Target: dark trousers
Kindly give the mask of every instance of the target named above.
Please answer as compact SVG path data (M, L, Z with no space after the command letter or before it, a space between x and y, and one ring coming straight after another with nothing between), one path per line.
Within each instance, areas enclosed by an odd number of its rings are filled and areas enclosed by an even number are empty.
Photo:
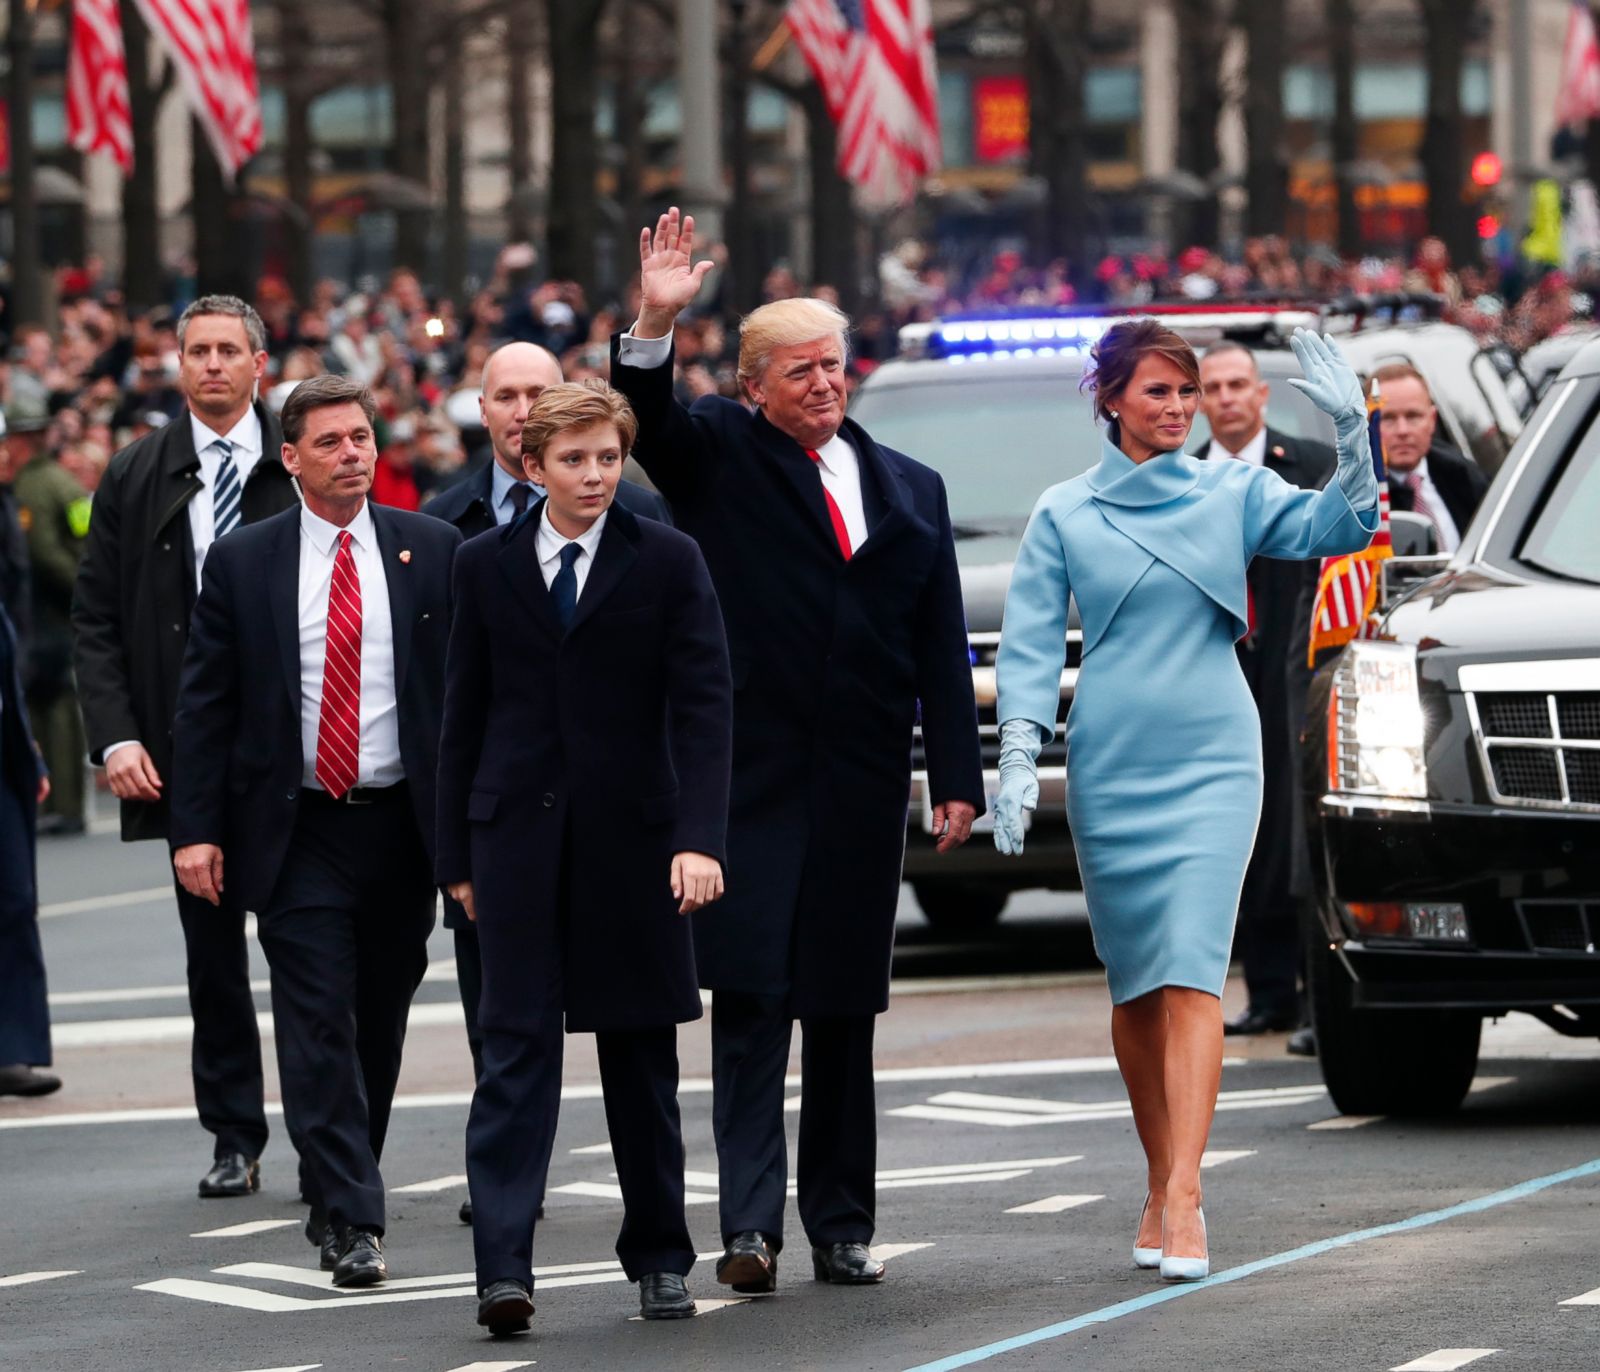
M244 911L212 905L176 886L177 904L185 941L186 971L193 1028L191 1066L197 1110L202 1126L214 1136L214 1154L240 1153L257 1159L267 1142L261 1046L250 979Z
M784 997L715 991L712 1006L714 1129L719 1165L720 1219L724 1244L739 1232L754 1230L767 1235L775 1251L781 1248L788 1174L783 1104L793 1022ZM797 1179L799 1210L804 1231L813 1245L871 1241L875 1227L876 1120L872 1057L874 1015L802 1019L802 1077Z
M532 1287L532 1251L537 1209L543 1196L558 1119L563 1051L562 1013L551 1010L536 1034L487 1031L483 1035L483 1070L473 1099L467 1129L467 1159L477 1280L480 1291L497 1280L511 1279ZM696 1259L684 1212L684 1149L677 1096L678 1072L675 1026L595 1034L607 1122L625 1212L615 1250L630 1281L658 1271L687 1275Z
M352 807L305 790L285 863L268 907L258 914L258 930L271 970L273 1011L286 1121L302 1156L302 1185L336 1228L385 1229L384 1186L378 1169L400 1067L410 1001L427 968L426 942L434 919L435 894L408 795L403 786L375 804Z
M482 1035L478 1021L479 1008L482 992L482 969L480 945L475 925L469 923L453 929L457 980L463 1008L468 1042L473 1064L475 1082L481 1079L483 1070Z
M0 1066L28 1065L45 1066L52 1062L46 980L37 917L37 901L32 860L34 837L24 802L4 779L0 777Z

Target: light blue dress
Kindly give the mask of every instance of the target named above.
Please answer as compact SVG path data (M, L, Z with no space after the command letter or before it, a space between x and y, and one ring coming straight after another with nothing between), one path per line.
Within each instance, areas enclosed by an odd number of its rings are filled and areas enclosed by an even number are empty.
M1121 1004L1164 986L1189 987L1220 995L1226 977L1239 896L1261 809L1262 763L1258 714L1236 658L1233 642L1247 631L1246 567L1254 555L1306 560L1363 549L1378 528L1376 476L1365 441L1340 442L1338 477L1320 491L1300 489L1245 461L1200 462L1177 450L1136 464L1106 438L1097 467L1042 494L1024 534L1007 600L997 664L999 720L1028 719L1054 735L1070 593L1076 598L1083 630L1083 658L1068 719L1068 814L1077 847L1096 949L1106 967L1112 1002Z

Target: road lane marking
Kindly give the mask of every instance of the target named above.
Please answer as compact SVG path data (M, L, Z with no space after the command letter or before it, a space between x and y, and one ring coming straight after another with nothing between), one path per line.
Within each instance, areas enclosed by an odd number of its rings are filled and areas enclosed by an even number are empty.
M1394 1368L1389 1372L1451 1372L1499 1352L1499 1349L1441 1349Z
M310 1364L270 1369L256 1369L251 1372L314 1372L324 1364Z
M479 1361L450 1370L450 1372L512 1372L537 1365L532 1359L521 1361Z
M1203 1170L1219 1166L1248 1157L1256 1155L1256 1150L1208 1150L1202 1154L1200 1166Z
M1005 1214L1055 1214L1105 1199L1105 1195L1056 1195L1006 1209Z
M118 909L162 901L175 901L175 887L170 885L41 905L38 909L38 917L43 919L113 909Z
M550 1193L619 1201L624 1198L619 1184L580 1181L549 1188ZM708 1194L687 1190L684 1195L684 1204L689 1205L715 1203L719 1197L714 1193Z
M1600 1287L1596 1289L1558 1303L1564 1306L1595 1305L1600 1305Z
M569 1154L574 1156L591 1155L611 1155L612 1147L609 1141L601 1143L569 1149Z
M270 1219L250 1221L191 1234L190 1238L214 1238L241 1237L298 1225L301 1221L291 1219Z
M463 1174L455 1174L396 1187L391 1189L394 1194L413 1194L432 1193L459 1188L468 1182L468 1177Z
M50 1006L70 1006L129 1003L178 999L186 1000L189 993L186 984L164 985L61 992L52 992L47 996ZM423 978L424 983L455 981L455 958L446 958L430 965ZM248 984L252 993L266 993L270 991L270 980L264 978L253 980Z
M80 1274L83 1270L54 1270L50 1271L36 1271L19 1273L7 1276L0 1276L0 1287L9 1287L37 1283Z
M1038 1124L1097 1122L1131 1117L1131 1106L1125 1099L1096 1102L1051 1101L952 1090L935 1095L926 1103L890 1109L885 1113L891 1116L1009 1128ZM1298 1105L1319 1099L1327 1092L1324 1085L1316 1084L1220 1092L1216 1106L1217 1112Z
M695 1317L699 1318L731 1307L749 1303L753 1297L738 1297L734 1298L695 1298ZM630 1316L630 1322L643 1322L643 1315Z
M52 1025L52 1043L57 1048L87 1048L186 1042L192 1037L193 1023L189 1015L135 1017L124 1019L68 1022ZM408 1027L412 1029L450 1025L464 1026L463 1010L459 1000L413 1005L408 1016ZM258 1029L263 1038L272 1036L274 1024L272 1011L261 1011L256 1014Z
M1316 1131L1356 1129L1386 1119L1384 1115L1341 1115L1315 1122L1306 1126L1307 1130Z
M1517 1078L1513 1076L1489 1076L1476 1078L1469 1087L1469 1094L1476 1094L1495 1089L1515 1082ZM1495 1353L1500 1350L1488 1350Z
M1092 1326L1108 1323L1174 1300L1186 1298L1213 1287L1238 1281L1263 1272L1359 1244L1391 1237L1519 1201L1556 1185L1600 1175L1600 1158L1580 1165L1539 1177L1441 1209L1419 1213L1402 1220L1336 1235L1219 1272L1201 1281L1170 1286L1088 1312L1069 1319L914 1366L906 1372L950 1372L1027 1347L1057 1339Z
M1116 1071L1115 1060L1110 1058L1082 1058L881 1069L873 1074L877 1083L968 1080L1010 1076L1065 1075ZM0 1130L69 1126L196 1121L195 1108L175 1106L80 1112L40 1113L0 1119ZM460 1107L471 1104L472 1091L397 1095L392 1109ZM602 1099L602 1088L597 1082L563 1086L561 1096L562 1102ZM713 1084L709 1078L690 1078L680 1081L679 1094L711 1094ZM281 1103L269 1102L266 1107L267 1114L282 1115ZM786 1089L800 1086L798 1075L785 1079ZM1244 1059L1224 1059L1224 1066L1238 1066ZM453 1003L455 1022L460 1024L461 1008ZM60 1032L71 1025L55 1027L56 1043L60 1046ZM418 1022L414 1009L411 1023Z

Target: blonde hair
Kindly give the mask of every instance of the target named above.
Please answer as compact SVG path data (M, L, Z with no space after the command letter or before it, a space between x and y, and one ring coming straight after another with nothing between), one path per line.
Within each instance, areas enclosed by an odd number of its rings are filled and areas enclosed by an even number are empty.
M631 450L638 431L637 419L627 399L604 380L593 378L546 387L532 405L522 428L521 451L523 459L541 457L551 441L564 432L606 424L614 425L618 432L624 457Z
M794 298L776 301L760 307L744 318L740 326L738 378L746 386L765 371L775 349L809 343L825 338L836 338L847 358L850 320L840 309L822 300L811 298Z

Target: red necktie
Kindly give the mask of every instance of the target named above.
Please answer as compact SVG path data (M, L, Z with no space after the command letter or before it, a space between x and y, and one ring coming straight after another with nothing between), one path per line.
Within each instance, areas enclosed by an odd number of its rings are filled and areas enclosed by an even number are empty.
M336 800L353 788L358 778L359 754L362 607L360 584L351 548L350 532L339 533L328 601L325 663L319 720L315 780Z
M834 498L824 483L822 488L834 533L844 560L849 561L853 554L849 533L842 514ZM805 450L810 459L820 467L821 460L819 453L813 450Z

